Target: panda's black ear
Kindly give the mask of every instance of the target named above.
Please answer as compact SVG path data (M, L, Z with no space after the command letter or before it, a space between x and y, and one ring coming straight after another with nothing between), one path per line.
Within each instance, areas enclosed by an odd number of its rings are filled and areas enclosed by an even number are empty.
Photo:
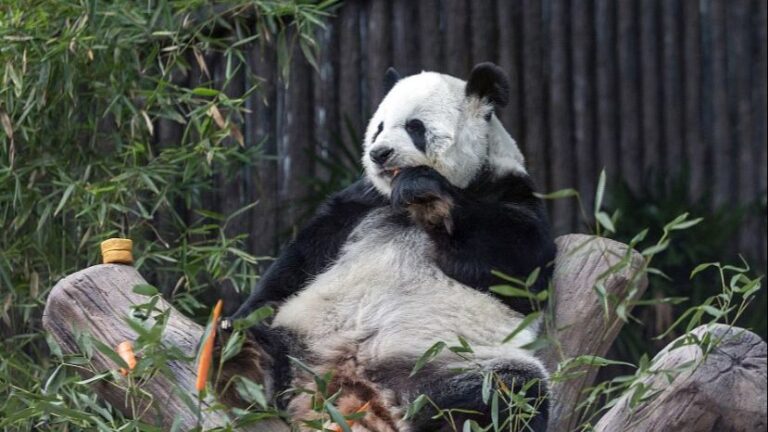
M473 69L467 82L466 91L466 96L476 96L480 98L486 98L493 104L495 108L500 108L506 106L509 101L509 81L505 72L498 66L490 62L484 62L476 65Z
M395 68L389 67L386 72L384 78L384 86L385 94L389 93L389 92L401 78L400 74L399 74Z

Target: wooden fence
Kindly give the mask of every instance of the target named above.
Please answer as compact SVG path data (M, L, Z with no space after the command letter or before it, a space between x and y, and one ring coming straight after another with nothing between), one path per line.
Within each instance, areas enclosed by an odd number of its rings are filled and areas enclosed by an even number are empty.
M281 233L291 230L299 214L294 203L312 193L306 179L324 175L312 154L338 155L338 134L345 130L346 119L360 132L383 95L382 78L390 64L406 75L430 69L465 78L475 62L494 61L510 74L513 100L500 116L525 153L530 172L543 192L572 187L580 191L589 210L598 175L604 167L612 180L623 179L636 191L654 175L670 179L687 172L691 198L705 197L713 208L758 203L733 247L759 261L764 273L766 258L766 0L347 0L319 37L322 48L317 72L296 52L290 67L289 86L279 83L274 49L254 47L249 56L250 67L265 80L262 94L250 98L244 128L248 146L263 142L267 154L275 157L236 174L234 181L220 181L220 190L207 201L226 213L258 199L259 203L235 228L251 233L249 249L256 254L275 254ZM574 200L559 200L551 203L551 216L557 233L585 230ZM214 78L223 76L224 63L213 57L207 58ZM173 140L178 131L160 124L160 141ZM248 83L235 82L226 90L237 96Z

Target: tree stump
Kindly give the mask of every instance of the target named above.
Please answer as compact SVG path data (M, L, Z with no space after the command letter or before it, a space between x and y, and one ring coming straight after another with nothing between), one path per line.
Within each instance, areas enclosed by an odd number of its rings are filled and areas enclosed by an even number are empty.
M603 416L596 426L595 432L623 431L628 432L652 431L658 432L695 431L742 432L765 431L768 426L766 407L768 403L766 392L767 367L766 344L759 336L745 329L718 324L711 326L700 326L692 332L701 339L708 334L712 340L721 340L705 358L699 345L685 345L674 349L674 341L654 357L652 370L657 372L642 381L653 392L660 392L649 400L631 408L631 395L626 395ZM695 368L683 368L681 372L674 371L695 361ZM662 371L673 371L669 374Z
M554 290L550 303L549 335L559 342L556 347L547 349L540 354L552 371L560 360L581 355L605 355L623 323L615 314L614 305L609 305L607 316L603 303L594 286L599 281L606 294L620 298L625 296L640 297L648 282L637 274L644 263L641 256L618 242L586 235L567 235L557 239L559 251L554 273ZM43 320L44 327L58 343L64 354L78 353L77 333L85 331L112 348L124 340L133 340L136 336L123 319L129 315L131 305L146 303L146 297L133 293L133 286L147 283L133 267L107 264L93 266L62 279L53 289L48 299ZM166 428L175 422L185 431L198 425L197 415L188 402L196 399L194 365L189 362L169 362L172 378L158 374L142 384L142 389L160 402L142 414L141 420ZM582 390L592 384L596 370L586 366L582 378L554 384L550 430L557 432L571 430L577 420L570 415L578 402ZM728 339L731 347L742 349L762 373L762 382L755 375L752 387L747 383L741 383L736 374L723 372L720 376L729 377L730 386L720 385L723 401L735 399L744 389L765 390L765 344L759 345L752 336L746 339ZM164 345L177 347L189 356L193 355L205 329L173 309L163 336ZM131 412L125 405L124 387L108 381L99 380L94 382L96 392L127 415ZM599 426L603 432L622 430L627 411L616 405L609 411ZM201 424L205 429L230 424L232 419L221 411L204 411ZM98 371L115 370L116 364L100 352L94 351L91 364ZM285 423L272 419L242 430L267 431L289 431ZM607 278L600 279L604 271L620 262L627 264ZM697 383L702 375L693 375L679 385ZM172 307L162 299L157 306L161 311ZM724 426L734 417L719 413ZM759 412L755 405L749 405L744 412ZM765 399L763 395L761 418L765 418ZM733 355L724 346L723 356ZM665 355L680 355L677 349ZM665 412L668 408L662 407L657 411ZM656 430L641 428L632 430Z

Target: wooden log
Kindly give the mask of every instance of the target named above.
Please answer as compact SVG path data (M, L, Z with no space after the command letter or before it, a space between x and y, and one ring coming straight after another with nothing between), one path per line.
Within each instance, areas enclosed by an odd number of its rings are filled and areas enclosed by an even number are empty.
M554 277L555 293L551 305L555 319L550 326L559 342L557 348L544 353L546 362L552 371L560 359L584 354L604 355L619 330L621 322L612 317L608 322L603 319L601 303L593 288L600 274L626 253L626 246L610 240L583 235L568 235L558 238L559 253ZM109 264L94 266L64 278L53 289L48 299L43 322L44 328L51 333L65 354L78 353L80 349L76 341L76 334L83 330L90 332L92 336L109 346L115 346L122 341L135 339L136 335L123 319L130 314L131 305L145 303L148 299L132 292L133 286L146 282L133 267ZM142 389L164 403L161 410L151 410L144 421L167 426L178 416L185 430L196 425L197 415L184 401L183 393L194 399L195 372L192 363L170 362L169 367L175 378L158 375L142 385ZM173 309L162 341L168 346L175 346L192 357L203 332L203 328ZM559 384L554 387L556 412L562 415L571 411L581 389L590 384L594 374L582 380ZM607 293L619 295L627 290L633 274L642 262L640 256L634 252L630 265L624 270L604 281ZM117 407L123 407L126 414L131 414L123 404L125 398L123 388L104 381L95 381L95 391ZM94 352L91 364L96 371L115 370L116 364L99 352ZM205 412L203 417L206 428L226 424L229 420L220 412ZM259 425L259 431L282 430L276 422ZM639 291L634 294L640 296L645 286L645 279L639 281ZM161 300L157 305L162 310L169 308L169 304Z
M606 294L611 297L638 299L644 292L647 286L647 278L638 274L643 264L643 258L635 251L628 251L626 245L608 239L578 234L560 236L557 240L558 252L553 279L554 291L549 307L549 314L553 319L548 324L548 334L557 341L556 345L545 350L542 356L549 370L553 372L562 360L583 355L605 356L624 322L615 315L615 304L609 307L609 315L605 315L603 303L595 288L599 282L605 289ZM598 368L585 366L580 371L581 375L572 379L553 383L551 391L553 398L550 419L550 431L570 431L577 427L578 419L574 412L583 390L592 385ZM628 259L622 269L603 279L601 275L610 267L626 258Z
M674 348L677 341L670 344L654 358L651 371L657 371L642 382L651 389L648 393L660 392L649 400L640 404L634 409L630 408L631 394L627 394L604 415L595 428L595 432L623 431L627 432L640 431L753 431L766 430L768 423L766 416L766 379L767 375L766 344L759 336L745 329L718 324L710 327L702 325L692 332L701 339L706 335L721 342L706 356L698 345L689 344ZM667 371L682 370L673 379Z
M43 328L52 335L64 354L80 353L77 336L82 330L111 348L124 341L136 339L136 334L124 320L130 316L132 305L147 303L148 298L132 292L133 286L147 283L136 269L130 266L114 264L103 264L94 266L66 277L57 283L49 295L43 317ZM167 365L173 377L156 374L141 386L155 401L141 417L142 421L161 426L168 431L176 420L181 430L192 430L197 424L197 414L184 400L196 401L195 388L196 371L193 362L169 361ZM161 299L156 306L161 310L172 309L163 336L163 344L179 348L185 355L193 357L205 329L172 308L168 303ZM105 380L97 380L92 383L96 392L108 402L130 416L132 410L126 405L125 382L113 382ZM205 410L211 405L204 401L201 407L203 411L200 424L205 429L226 425L232 421L223 412ZM241 429L263 432L281 432L289 430L281 421L271 419L253 426ZM90 365L97 371L109 371L117 368L114 362L98 351L94 351ZM79 369L84 375L90 377L86 369Z

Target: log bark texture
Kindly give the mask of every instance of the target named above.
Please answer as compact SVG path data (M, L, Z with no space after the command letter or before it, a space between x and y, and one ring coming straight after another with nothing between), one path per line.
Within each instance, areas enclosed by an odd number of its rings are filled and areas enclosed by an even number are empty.
M557 238L558 253L553 278L554 286L553 297L550 301L549 310L550 321L548 332L557 343L541 353L549 370L553 372L562 360L583 355L605 356L624 322L615 315L616 300L628 298L637 299L643 294L647 286L647 278L638 274L643 264L643 258L635 251L628 251L628 246L612 240L588 235L572 234ZM580 370L583 374L576 378L553 383L551 390L553 400L550 418L550 431L569 431L576 427L579 419L573 415L573 409L578 403L583 390L593 383L598 367L583 366ZM595 287L599 284L604 289L607 297L615 299L608 302L607 310ZM626 263L606 277L603 273L622 262Z
M766 343L757 335L745 329L718 324L711 326L701 326L693 331L701 340L705 334L720 342L706 357L698 345L685 345L674 349L675 341L654 357L652 371L658 372L643 380L644 384L651 389L649 393L660 392L649 400L641 403L633 410L630 406L631 394L626 395L606 413L596 426L595 432L610 432L614 431L637 432L715 431L730 432L765 431L768 426L766 415L767 398L766 393ZM679 368L683 368L682 372L667 374L659 371L674 371ZM696 368L682 367L696 361Z
M91 267L66 277L57 283L49 295L43 318L43 326L53 337L59 345L63 354L75 354L81 352L76 339L81 332L86 332L108 346L113 347L126 340L135 340L137 335L124 321L131 315L131 305L146 304L148 297L133 293L133 286L147 283L136 269L130 266L116 264L103 264ZM173 376L155 375L140 387L155 400L144 413L142 403L148 399L139 397L139 412L143 412L142 421L160 426L169 431L176 420L181 430L190 430L198 425L198 417L193 407L197 402L195 387L196 372L194 362L170 361L167 365ZM204 328L172 308L163 337L163 343L178 348L186 355L194 358ZM99 395L126 415L131 416L131 409L126 404L125 390L127 382L118 381L98 380L92 384ZM230 419L219 410L207 411L208 404L204 402L202 406L203 413L200 425L205 429L231 424ZM91 359L92 368L97 371L117 370L116 363L95 349ZM284 432L289 430L282 422L271 420L240 430L266 432ZM161 299L157 305L157 309L164 310L172 307ZM89 373L81 369L87 378Z

